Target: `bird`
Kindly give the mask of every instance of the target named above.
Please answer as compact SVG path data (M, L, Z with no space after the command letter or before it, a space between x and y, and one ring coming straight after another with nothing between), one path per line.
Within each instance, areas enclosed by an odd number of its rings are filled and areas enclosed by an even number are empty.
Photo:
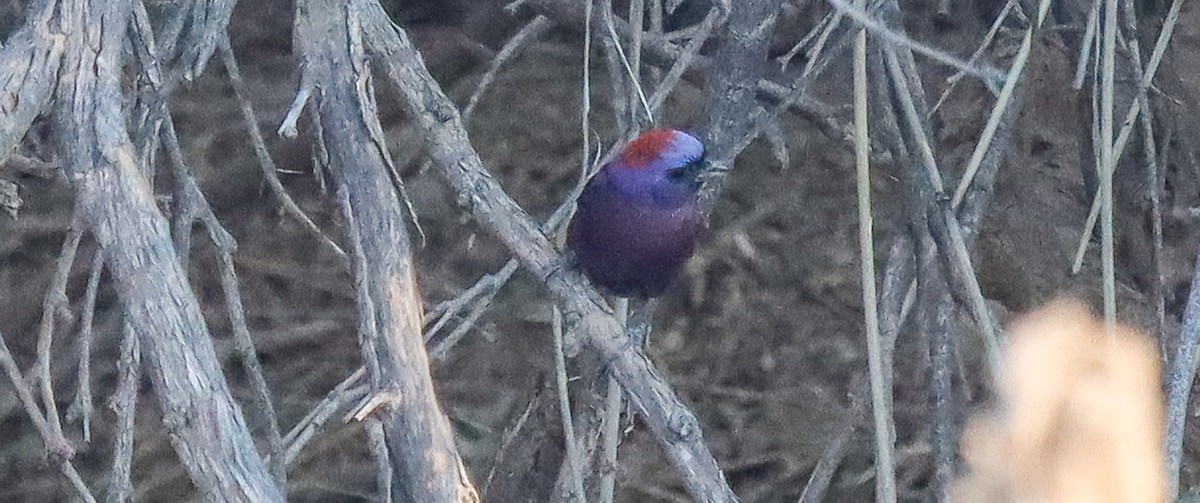
M698 194L702 184L700 176L705 164L705 147L695 136L679 130L662 128L643 132L591 178L580 195L576 212L568 227L567 244L585 275L601 289L621 297L652 298L665 293L684 264L694 251L705 225Z

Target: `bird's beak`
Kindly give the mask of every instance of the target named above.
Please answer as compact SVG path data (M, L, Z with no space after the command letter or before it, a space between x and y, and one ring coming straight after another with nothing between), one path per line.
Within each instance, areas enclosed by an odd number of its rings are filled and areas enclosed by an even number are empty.
M682 178L696 179L709 168L709 163L703 157L674 170L672 174Z

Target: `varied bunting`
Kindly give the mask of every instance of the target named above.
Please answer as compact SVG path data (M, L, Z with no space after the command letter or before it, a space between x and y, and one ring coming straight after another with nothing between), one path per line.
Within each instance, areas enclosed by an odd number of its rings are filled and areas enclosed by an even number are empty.
M704 160L704 145L694 137L679 130L657 129L642 133L589 181L579 199L577 211L568 229L567 245L575 254L583 270L596 285L616 295L627 297L653 297L662 294L693 251L703 225L703 217L698 204L699 176Z

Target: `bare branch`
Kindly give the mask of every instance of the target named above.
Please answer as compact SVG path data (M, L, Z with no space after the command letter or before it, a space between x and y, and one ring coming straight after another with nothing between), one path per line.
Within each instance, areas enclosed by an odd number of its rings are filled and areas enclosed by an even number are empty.
M61 433L55 433L37 405L32 390L26 382L4 340L4 335L0 332L0 365L12 384L26 412L41 436L52 459L58 467L70 481L84 501L94 503L96 500L84 483L70 460L74 450L62 436Z
M117 293L128 314L128 320L147 352L151 377L162 405L164 420L181 460L196 484L211 499L223 501L283 501L283 494L270 477L221 372L200 308L169 238L167 225L139 168L121 109L121 80L122 42L130 17L130 0L95 2L77 0L62 12L61 24L68 30L67 66L80 69L58 87L56 118L63 141L60 146L77 188L77 207L105 254Z
M140 347L137 335L130 324L122 322L123 332L121 346L118 358L118 382L108 406L116 413L117 417L113 451L113 461L110 475L109 490L106 502L111 503L122 503L128 501L133 496L132 473L133 452L136 429L135 422L141 372Z
M67 416L69 420L79 419L82 424L83 438L85 443L91 443L91 423L94 410L93 397L91 382L91 367L93 332L93 323L97 293L103 265L103 253L97 249L94 255L81 310L79 340L79 360L77 393L68 410Z

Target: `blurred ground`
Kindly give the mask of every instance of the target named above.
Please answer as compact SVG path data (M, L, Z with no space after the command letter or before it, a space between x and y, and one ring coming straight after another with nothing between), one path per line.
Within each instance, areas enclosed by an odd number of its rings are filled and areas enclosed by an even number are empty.
M850 389L865 367L850 143L823 135L812 124L792 116L783 124L792 166L782 170L763 145L755 145L741 159L713 219L711 236L658 312L650 357L698 413L708 441L743 502L795 501L821 451L847 420ZM284 428L289 428L359 363L351 282L296 223L280 214L265 188L223 71L215 63L198 82L178 94L172 106L190 161L217 213L240 243L237 260L248 316ZM1098 284L1098 254L1093 248L1082 276L1069 276L1070 261L1089 205L1080 166L1090 164L1089 120L1071 86L1082 6L1064 4L1076 25L1038 40L1026 81L1028 97L974 255L984 292L1001 312L1025 310L1065 291L1093 298ZM470 124L471 140L504 187L530 213L543 218L557 206L578 176L581 40L556 30L530 46L498 76ZM551 365L548 305L539 286L521 276L503 291L480 325L434 372L474 480L482 482L503 432L542 369ZM1165 265L1169 334L1176 334L1197 245L1197 223L1189 210L1200 200L1200 183L1191 145L1200 90L1200 11L1187 4L1159 80L1157 127L1175 131L1168 153ZM505 250L454 207L450 195L434 174L420 171L419 133L410 129L390 96L380 92L389 139L428 239L419 251L421 279L428 304L449 298L508 259ZM29 366L44 292L71 212L69 189L61 182L20 176L24 206L18 219L0 218L0 327L23 366ZM396 16L419 45L431 70L456 102L463 105L495 52L524 21L500 10L505 2L404 2ZM290 51L291 5L281 0L241 2L229 29L264 130L274 132L296 87L296 69ZM294 501L360 501L370 497L375 479L358 425L335 426L310 444L288 476ZM1139 139L1132 142L1118 175L1118 261L1122 317L1151 328L1149 234ZM0 501L67 500L73 496L57 471L45 461L41 442L6 384L0 387ZM922 337L905 332L896 355L900 477L905 501L923 501L929 470ZM113 292L102 286L98 307L94 372L99 414L92 444L79 443L78 466L98 492L105 488L113 416L103 403L113 388L119 316ZM196 500L158 420L152 389L143 383L134 477L140 501ZM675 501L684 493L654 441L642 428L621 448L620 501ZM964 81L939 113L939 162L954 174L966 162L992 102L980 84ZM934 3L902 1L913 37L967 58L974 50L998 6L963 3L954 25L934 25ZM286 186L318 223L340 240L337 211L312 177L307 140L281 141L269 138ZM222 354L230 356L232 343L209 244L199 244L193 253L192 280ZM873 488L869 430L856 432L828 501L863 501ZM881 165L874 174L879 243L902 230L897 166ZM685 83L674 93L663 123L690 129L702 125L703 91ZM74 327L57 337L56 384L64 411L75 389ZM784 15L774 55L782 54L818 20L825 7L806 5ZM818 98L836 106L835 122L849 124L848 66L827 74L816 89ZM606 142L615 137L602 62L595 67L594 127ZM93 247L86 239L68 291L77 314ZM937 98L950 71L920 59L929 96ZM964 364L972 376L981 375L974 333L962 333ZM1183 486L1200 484L1195 442L1189 443ZM227 357L226 367L237 394L248 394L239 364ZM1143 53L1149 52L1157 27L1143 26ZM979 378L963 387L979 401ZM1188 438L1200 435L1194 420Z

